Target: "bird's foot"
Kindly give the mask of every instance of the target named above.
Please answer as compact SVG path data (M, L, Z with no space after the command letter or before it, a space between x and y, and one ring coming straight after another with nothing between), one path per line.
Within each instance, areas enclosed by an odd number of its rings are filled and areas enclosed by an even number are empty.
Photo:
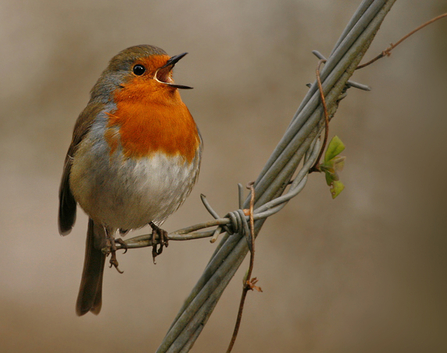
M119 264L116 257L116 251L111 250L111 258L109 262L110 264L110 269L112 266L121 274L124 272L120 270L118 266L119 266Z
M107 232L107 247L111 256L109 263L110 263L110 268L113 267L121 274L124 272L119 269L119 264L116 255L117 248L116 245L117 242L123 244L120 242L124 242L120 239L116 239L112 236L110 236Z
M155 260L156 256L160 255L162 253L163 249L164 246L168 247L168 232L160 228L152 222L148 224L151 226L152 230L152 255L154 264L156 264ZM158 239L156 239L157 234L158 235Z

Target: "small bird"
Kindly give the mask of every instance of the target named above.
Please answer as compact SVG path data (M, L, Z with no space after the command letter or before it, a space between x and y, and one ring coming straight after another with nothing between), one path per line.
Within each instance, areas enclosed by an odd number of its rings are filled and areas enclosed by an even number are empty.
M159 228L168 216L177 210L191 191L199 175L202 147L202 140L195 122L188 109L181 99L178 89L188 89L193 87L176 84L172 77L173 66L188 53L170 57L160 48L148 45L140 45L125 49L112 58L108 66L92 89L89 102L76 121L71 144L66 155L59 193L59 211L58 222L60 235L67 235L75 224L77 203L89 216L84 267L75 312L80 316L90 311L95 314L100 313L102 302L102 282L106 256L102 250L108 248L111 254L110 265L119 271L116 256L116 232L123 234L132 229L138 229L148 224L152 227L153 257L157 256L168 243L167 232ZM155 241L158 234L158 248Z

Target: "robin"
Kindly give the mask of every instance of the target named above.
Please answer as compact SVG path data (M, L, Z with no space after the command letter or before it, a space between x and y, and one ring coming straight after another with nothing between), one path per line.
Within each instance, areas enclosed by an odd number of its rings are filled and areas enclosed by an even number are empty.
M132 229L137 229L149 224L152 228L153 256L160 254L164 246L168 246L166 230L159 228L169 215L176 211L190 193L199 175L202 146L202 139L193 118L180 96L178 89L188 89L193 87L176 84L171 76L175 64L188 53L170 57L161 49L147 44L125 49L112 58L108 66L92 89L89 102L76 121L71 144L66 155L59 193L59 231L61 235L69 234L75 222L77 202L89 217L84 265L75 312L80 316L90 311L95 314L100 313L102 301L102 282L106 256L102 250L109 249L111 254L110 265L118 268L116 257L116 232L123 234ZM159 241L158 248L155 239Z

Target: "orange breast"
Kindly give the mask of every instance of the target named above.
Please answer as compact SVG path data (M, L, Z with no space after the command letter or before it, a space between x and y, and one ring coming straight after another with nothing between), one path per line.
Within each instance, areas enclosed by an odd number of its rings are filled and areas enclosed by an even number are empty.
M170 87L159 87L153 79L148 82L132 82L115 94L116 110L109 113L108 129L105 136L110 148L111 154L116 151L118 138L125 156L129 158L138 158L147 157L156 152L163 152L169 156L182 155L188 163L193 160L200 143L197 127L188 109L181 99L177 90Z

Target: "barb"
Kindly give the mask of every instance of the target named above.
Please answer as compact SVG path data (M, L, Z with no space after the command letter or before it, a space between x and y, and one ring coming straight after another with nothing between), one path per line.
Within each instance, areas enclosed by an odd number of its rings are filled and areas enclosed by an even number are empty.
M356 70L361 69L365 67L386 56L390 56L392 50L404 41L409 37L420 30L434 22L445 17L447 17L447 13L438 16L426 22L415 29L403 37L398 41L394 44L390 44L390 46L381 53L371 60L364 64L360 65L356 68Z
M359 83L351 80L348 80L346 84L347 88L351 87L359 89L365 91L371 91L371 88L368 86L364 84ZM327 60L325 56L318 51L317 50L313 50L312 52L318 59L323 60ZM308 88L309 87L312 85L308 84Z
M204 194L201 194L201 198L202 202L209 213L216 219L220 218L218 214L217 214L209 203ZM217 227L213 233L210 242L213 243L217 240L223 229L225 230L225 232L230 234L231 232L227 226L225 225L220 226L222 227Z

